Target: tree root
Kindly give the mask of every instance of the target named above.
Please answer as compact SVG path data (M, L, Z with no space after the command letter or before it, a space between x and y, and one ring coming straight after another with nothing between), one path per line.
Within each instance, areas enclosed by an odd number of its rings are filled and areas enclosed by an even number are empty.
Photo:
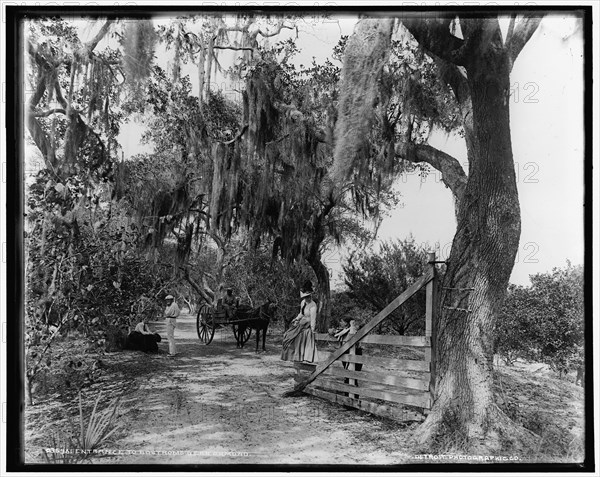
M468 452L472 454L485 454L511 451L536 451L539 445L540 437L512 420L495 405L491 405L485 422L468 421L461 417L459 413L447 408L437 407L411 437L412 442L418 452L434 452L438 453L459 452Z

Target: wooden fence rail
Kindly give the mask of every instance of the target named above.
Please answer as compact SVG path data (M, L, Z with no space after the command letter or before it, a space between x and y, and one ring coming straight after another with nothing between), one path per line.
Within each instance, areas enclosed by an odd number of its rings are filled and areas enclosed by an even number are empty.
M314 334L317 343L331 347L334 343L339 348L332 350L319 349L319 362L315 364L295 363L297 383L293 391L302 392L378 415L398 420L420 420L432 405L434 392L436 314L438 288L434 253L430 253L428 269L425 274L354 334L341 343L328 334L320 333ZM391 313L424 287L426 287L425 336L378 335L371 332L380 324L390 317ZM409 348L408 356L419 356L421 359L405 359L404 353L401 358L375 356L367 354L356 354L357 343L378 346L395 346L399 354Z
M376 344L398 346L429 347L431 346L431 341L430 337L424 336L381 335L380 335L368 335L359 341L362 343L371 344ZM315 333L315 339L319 341L325 341L332 342L336 340L331 335L320 333Z

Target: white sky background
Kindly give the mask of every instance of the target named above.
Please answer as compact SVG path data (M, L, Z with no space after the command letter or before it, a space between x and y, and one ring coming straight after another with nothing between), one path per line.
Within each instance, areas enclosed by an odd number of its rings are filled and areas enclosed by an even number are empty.
M549 271L554 267L565 267L567 259L576 264L583 263L584 238L583 229L583 154L584 150L583 99L583 47L582 32L575 29L576 19L562 15L553 15L545 18L516 61L511 76L511 129L522 216L521 244L511 279L513 283L529 285L529 274ZM404 239L411 233L419 243L429 243L440 259L447 259L455 231L454 206L450 191L441 183L439 173L433 171L423 181L416 173L398 179L396 186L402 195L400 205L382 224L379 230L379 240ZM313 57L320 63L327 59L341 34L350 35L356 22L353 17L339 17L329 20L308 17L297 23L299 30L297 44L302 51L295 59L296 64L310 65ZM466 165L466 145L460 137L434 133L430 139L430 144L452 155ZM123 125L120 139L126 157L151 149L138 143L144 128L138 124ZM324 257L325 264L331 269L334 288L341 286L340 272L344 251L330 250ZM197 94L197 66L182 64L182 74L189 74L193 87L193 94ZM212 75L216 85L230 95L237 95L225 77ZM293 30L283 30L280 35L267 39L271 44L296 35ZM225 68L234 61L235 53L227 51L218 59ZM158 53L158 63L164 67L171 54Z
M561 16L545 17L536 32L518 57L511 75L513 93L511 104L511 133L522 218L522 232L519 252L511 278L512 283L529 285L529 274L549 271L554 267L564 267L568 258L574 264L582 264L584 247L583 208L584 181L583 177L584 151L583 95L584 89L582 32L574 33L575 19ZM403 207L395 211L390 219L385 221L380 230L380 237L384 239L407 236L411 232L418 242L439 243L438 254L443 260L448 257L456 226L451 193L440 181L440 174L433 173L422 182L417 174L400 179L398 186L403 193ZM463 139L440 134L430 137L430 144L452 155L466 165L466 147Z

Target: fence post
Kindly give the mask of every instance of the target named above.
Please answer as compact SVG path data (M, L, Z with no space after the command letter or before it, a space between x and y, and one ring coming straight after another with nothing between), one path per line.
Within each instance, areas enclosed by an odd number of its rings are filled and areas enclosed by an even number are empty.
M356 367L355 363L350 363L349 361L347 370L355 371ZM356 353L356 344L349 349L349 355L355 355ZM349 379L349 383L347 383L351 386L356 386L358 382L354 379ZM351 394L348 396L354 399L358 399L358 395L354 394Z
M435 392L436 346L436 333L437 323L436 310L437 306L438 282L435 266L436 256L435 252L430 252L428 258L428 266L433 274L433 278L426 286L426 311L425 336L430 338L431 346L425 350L425 361L430 362L430 380L429 389L431 397L431 403L433 403Z

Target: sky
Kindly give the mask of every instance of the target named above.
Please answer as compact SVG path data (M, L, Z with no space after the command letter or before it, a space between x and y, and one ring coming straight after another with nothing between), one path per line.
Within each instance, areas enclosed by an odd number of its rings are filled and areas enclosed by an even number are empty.
M522 230L519 251L511 278L512 283L528 286L530 274L549 271L554 267L564 267L568 259L574 264L583 264L584 238L583 202L584 186L583 175L584 153L583 90L583 42L579 33L564 39L573 32L574 19L557 16L544 18L539 28L518 57L512 72L511 133L522 218ZM418 242L440 243L434 250L445 260L448 256L456 225L450 191L440 181L440 174L429 175L423 183L416 174L400 180L397 184L403 195L402 204L380 228L380 239L391 239L412 233ZM466 147L462 139L437 133L430 140L430 144L466 163Z
M584 128L583 119L583 42L581 32L575 32L576 19L563 15L547 16L516 60L511 76L511 131L522 218L522 231L519 250L511 278L512 284L529 285L530 274L547 272L556 267L564 267L569 259L574 265L583 263L584 240L583 201ZM452 194L441 182L439 173L434 171L423 180L415 173L399 178L395 186L402 196L399 205L381 225L378 232L379 240L403 239L412 235L418 243L428 244L441 260L448 257L456 226ZM436 131L429 140L429 144L455 157L466 167L466 146L462 138ZM328 35L318 32L318 39L307 41L305 59L312 53L324 58L328 54L324 41L340 33L335 24L320 26ZM346 254L331 249L325 255L326 265L331 269L334 287L341 287L341 262ZM346 18L342 25L343 34L350 34L356 20ZM507 22L501 23L505 30Z
M529 275L549 271L554 267L564 267L568 260L575 264L583 263L584 240L583 225L583 46L582 33L576 29L575 19L564 15L553 15L545 18L517 59L511 75L511 130L522 217L522 232L519 250L511 278L512 284L529 285ZM394 186L401 194L399 206L384 220L379 229L379 241L407 238L411 234L418 243L427 244L442 259L447 259L456 226L451 192L441 183L439 173L434 171L423 180L415 173L400 177ZM350 35L357 20L352 17L338 17L325 20L313 16L298 21L298 45L302 52L295 58L296 64L310 65L313 57L319 63L330 57L332 49L341 35ZM429 140L430 144L457 158L461 163L466 164L466 147L463 138L435 131ZM138 143L144 128L132 123L124 127L120 137L126 157L152 149ZM342 286L341 264L348 251L332 249L324 253L324 263L331 269L333 288ZM235 85L218 75L215 86L222 89L226 95L236 96ZM189 74L193 85L197 85L196 72L192 64L182 68L183 74ZM268 40L273 42L296 36L296 31L283 30L282 34ZM234 52L220 56L220 61L224 66L234 61ZM158 53L157 61L167 62L168 54ZM502 21L504 30L508 22Z

